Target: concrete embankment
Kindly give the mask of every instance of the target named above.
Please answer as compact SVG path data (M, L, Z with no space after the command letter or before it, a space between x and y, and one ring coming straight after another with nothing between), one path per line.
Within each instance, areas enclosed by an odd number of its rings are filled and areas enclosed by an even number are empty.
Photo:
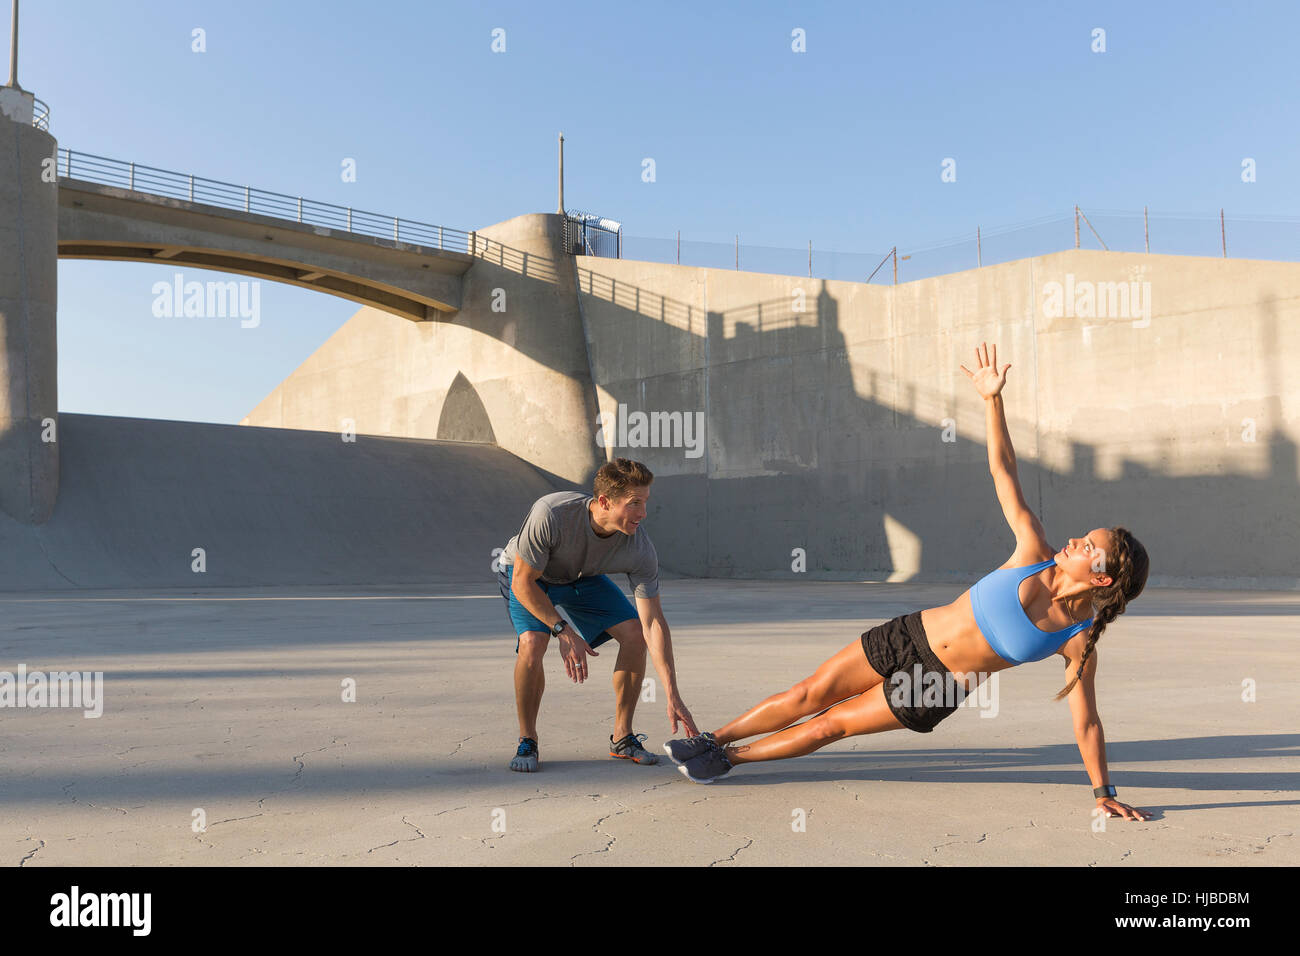
M504 545L535 498L557 489L544 473L499 448L481 444L359 436L347 443L337 434L64 413L60 417L59 438L62 481L57 506L49 521L32 527L0 514L0 590L361 584L405 586L490 579L491 549ZM205 571L196 571L195 549L201 549Z

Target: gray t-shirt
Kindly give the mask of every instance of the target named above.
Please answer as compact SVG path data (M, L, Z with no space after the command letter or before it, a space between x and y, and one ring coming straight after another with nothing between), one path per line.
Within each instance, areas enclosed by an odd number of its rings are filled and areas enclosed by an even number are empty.
M632 536L616 531L607 537L598 536L592 527L588 504L594 496L573 492L558 492L538 498L525 519L517 535L511 538L499 559L501 566L512 565L517 554L530 566L542 570L541 579L548 584L568 584L580 578L603 574L626 573L637 598L654 598L659 592L657 553L645 530L640 526Z

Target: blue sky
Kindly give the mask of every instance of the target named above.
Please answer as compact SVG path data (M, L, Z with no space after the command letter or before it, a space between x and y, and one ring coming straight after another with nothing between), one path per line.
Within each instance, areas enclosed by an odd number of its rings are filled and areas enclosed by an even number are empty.
M62 147L462 229L480 228L525 212L554 212L556 135L566 134L566 204L620 220L629 236L746 244L863 252L932 245L947 238L1085 208L1218 216L1300 215L1294 3L1140 3L441 3L391 2L23 0L19 80L52 108L51 130ZM263 281L260 324L247 330L236 320L155 318L152 286L176 274L167 266L69 261L59 263L60 406L63 411L235 423L357 310L352 302ZM1256 160L1257 182L1240 181L1244 157ZM941 162L956 159L956 182L941 182ZM357 182L342 182L343 159L356 159ZM206 53L191 52L193 29L206 31ZM1106 53L1092 52L1092 30L1106 30ZM806 53L790 50L795 28L806 31ZM505 29L506 52L491 51L493 29ZM655 160L656 182L642 182L642 162Z

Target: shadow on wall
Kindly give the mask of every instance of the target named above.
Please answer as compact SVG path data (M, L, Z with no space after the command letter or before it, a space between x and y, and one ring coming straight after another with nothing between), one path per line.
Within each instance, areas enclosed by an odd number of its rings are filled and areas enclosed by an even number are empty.
M703 413L706 442L699 458L686 457L683 448L617 446L612 453L643 460L656 474L648 527L665 567L692 576L796 578L800 549L809 578L968 581L1005 562L1014 546L988 473L986 445L945 431L945 419L960 421L970 435L984 432L979 398L923 389L864 369L858 382L840 323L840 305L822 280L802 312L790 296L709 312L587 268L578 259L578 293L600 303L584 302L593 377L614 403L631 411ZM1054 544L1098 526L1126 525L1143 542L1152 558L1152 584L1294 586L1300 519L1297 509L1297 446L1283 429L1276 337L1276 304L1262 302L1261 347L1270 381L1256 446L1266 449L1267 473L1170 474L1133 460L1121 460L1118 477L1098 474L1098 445L1073 441L1071 464L1056 469L1024 457L1035 423L1018 421L1010 409L1012 437L1021 441L1019 474L1027 499L1042 519ZM470 384L459 375L447 401L438 437L491 435L491 427ZM878 311L881 346L888 347L885 297ZM1225 446L1235 438L1237 425L1224 419ZM870 328L877 324L871 306L857 307ZM1015 366L1026 376L1031 366L1022 358ZM1261 551L1260 539L1277 543Z
M496 444L496 439L485 407L477 392L462 373L458 373L452 383L445 398L437 427L436 438L440 440L475 442Z

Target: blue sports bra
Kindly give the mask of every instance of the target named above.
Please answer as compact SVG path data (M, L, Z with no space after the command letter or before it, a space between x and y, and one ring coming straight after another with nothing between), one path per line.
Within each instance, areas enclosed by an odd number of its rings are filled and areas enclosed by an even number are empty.
M971 588L970 596L976 622L988 643L999 656L1013 665L1045 659L1054 653L1073 636L1091 625L1093 617L1055 632L1044 632L1029 620L1019 600L1019 585L1029 575L1037 573L1054 564L1053 558L1026 567L997 569L982 578Z

